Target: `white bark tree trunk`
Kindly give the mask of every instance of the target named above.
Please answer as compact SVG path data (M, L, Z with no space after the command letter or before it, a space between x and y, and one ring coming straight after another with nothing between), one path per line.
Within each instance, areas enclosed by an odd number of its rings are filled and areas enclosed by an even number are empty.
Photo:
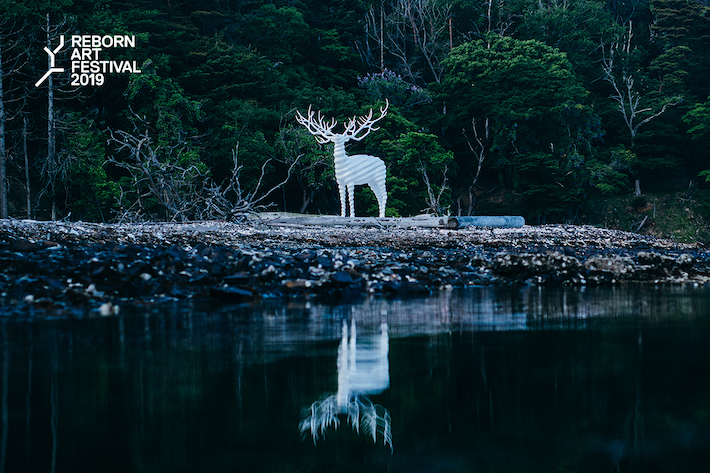
M47 162L50 167L49 177L50 181L51 215L52 220L57 220L56 191L56 176L53 168L56 161L56 138L54 108L54 87L52 74L50 74L47 80L48 86L48 99L47 138L48 142L47 155ZM51 30L50 15L47 13L47 48L52 50L51 39ZM52 68L51 60L49 60L49 67Z
M31 220L31 212L32 208L31 201L30 173L29 168L29 160L27 143L28 135L28 120L27 115L23 114L22 143L23 152L24 158L25 176L26 198L27 218Z
M0 44L0 218L8 218L7 185L6 171L7 163L6 138L5 133L6 117L3 82L4 78L3 70L2 51L2 44Z

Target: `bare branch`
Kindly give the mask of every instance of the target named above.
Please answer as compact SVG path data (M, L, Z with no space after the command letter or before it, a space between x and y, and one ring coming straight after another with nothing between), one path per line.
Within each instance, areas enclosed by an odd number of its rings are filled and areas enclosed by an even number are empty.
M109 130L110 137L109 141L115 143L117 152L128 155L129 160L120 160L114 157L108 158L108 162L127 171L132 178L130 193L122 188L120 202L122 208L119 220L140 220L153 217L146 198L156 199L170 221L184 221L194 219L220 219L231 220L238 219L261 208L266 208L261 203L277 189L286 184L296 163L292 164L285 179L264 194L258 193L264 179L269 159L262 166L261 173L254 191L245 192L240 181L241 166L238 159L239 143L232 152L233 166L232 175L228 182L221 185L216 184L209 175L195 164L179 165L177 159L161 160L160 155L167 151L168 156L178 155L186 151L185 147L161 151L159 147L153 146L147 130L134 134L121 130L115 131ZM127 208L125 202L129 201Z
M435 82L441 82L443 71L441 62L451 47L449 35L449 21L452 16L450 3L431 0L397 0L389 14L383 15L382 11L376 13L373 6L366 15L367 31L371 38L377 41L381 49L385 50L397 60L398 69L413 82L421 78L423 68L428 70Z
M609 47L609 52L605 50L604 44L601 45L602 55L602 70L604 74L603 79L609 83L613 90L610 98L615 101L629 131L632 145L640 127L663 114L669 108L682 102L682 97L672 97L656 112L649 106L641 108L642 95L635 87L635 79L625 66L617 66L615 62L619 47L618 43L612 43ZM627 53L630 48L630 41L621 47L623 52ZM621 68L620 79L622 83L617 80L619 67ZM644 118L640 116L651 113Z
M427 170L426 166L420 159L420 164L419 169L422 174L422 178L426 188L427 192L426 200L428 207L425 211L432 213L436 215L441 215L442 211L441 204L441 200L446 189L448 188L447 183L448 164L445 165L443 172L442 182L439 188L438 194L435 195Z

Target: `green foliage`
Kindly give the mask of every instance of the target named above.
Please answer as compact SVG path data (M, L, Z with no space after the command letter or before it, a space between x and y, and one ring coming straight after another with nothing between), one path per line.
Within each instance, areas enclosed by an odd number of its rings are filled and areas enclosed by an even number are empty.
M407 83L401 76L392 71L384 70L383 72L368 74L365 77L359 78L359 83L362 88L366 90L367 98L372 102L381 102L388 99L391 104L401 109L410 109L417 105L430 102L431 100L430 94L425 90L415 85Z
M124 94L129 105L126 117L132 129L112 132L111 142L118 148L119 156L113 159L115 165L126 170L131 176L121 176L118 182L122 194L121 205L124 210L129 208L136 218L185 218L190 214L182 200L186 198L184 192L201 185L208 174L208 168L200 159L198 127L204 116L199 103L190 99L175 81L158 75L155 65L149 60L142 65L142 74L133 75Z
M159 76L153 62L149 60L142 65L142 74L136 74L132 76L125 93L130 108L127 118L140 128L146 125L150 128L157 146L168 148L186 145L195 139L197 134L197 124L205 118L200 103L188 98L180 86L171 79Z
M241 185L247 189L254 189L262 178L262 175L266 176L266 182L263 184L269 185L282 180L285 174L277 173L273 162L269 160L275 157L276 153L274 149L275 145L272 141L267 139L263 131L259 130L253 131L249 129L243 129L236 136L237 139L235 147L238 151L239 162L243 166L242 173L242 180Z
M303 196L298 210L299 213L304 213L315 197L324 189L332 186L335 180L332 146L325 147L319 146L310 133L300 125L291 125L281 129L276 145L276 153L280 156L279 160L291 169L293 178L298 184L298 188L293 188L292 193L298 192Z
M453 153L444 149L434 135L416 132L409 132L400 136L395 140L388 143L389 168L388 193L391 197L392 205L399 215L417 215L423 211L438 215L446 212L451 206L451 195L448 182L454 174Z
M705 136L710 130L710 95L706 101L706 102L697 104L684 115L683 120L690 126L688 133L692 134L694 138L700 138Z
M708 14L708 6L693 0L650 0L650 7L654 20L650 27L662 49L656 58L652 59L649 70L656 75L665 93L670 94L694 95L704 97L710 92L710 87L704 79L710 71L707 55L710 51L708 40L710 36L710 18Z
M583 74L591 81L598 77L598 53L600 41L614 36L621 28L612 20L612 12L606 8L606 2L595 0L579 0L564 2L547 0L535 2L522 2L525 9L522 13L519 29L519 39L535 39L566 53L578 74Z
M42 19L49 13L51 16L64 14L72 8L74 2L70 0L25 0L21 2L2 0L0 3L0 15L4 18L21 17L30 18L35 21Z
M686 91L684 84L691 74L688 71L681 68L687 57L691 52L690 48L686 46L681 45L679 46L670 46L665 49L662 54L653 59L647 70L659 78L659 90L663 90L667 94L674 94L681 95Z
M623 191L628 184L628 180L626 175L613 168L613 166L594 160L588 164L589 176L589 182L591 186L599 191L603 195L614 195Z
M710 222L710 190L703 189L698 191L694 197L694 199L697 204L699 213L704 216L707 222ZM709 170L702 173L706 180L710 183L710 170ZM706 240L710 241L710 235L706 236ZM708 229L706 226L706 232Z
M710 240L708 223L710 216L710 190L698 190L693 193L692 198L688 198L688 191L663 193L647 192L639 198L628 192L624 195L591 197L586 203L582 212L584 221L603 227L635 232L645 217L646 222L639 232L687 243L702 241L706 243Z
M638 161L635 153L622 146L610 148L608 156L589 159L585 164L585 170L586 174L585 183L593 192L606 196L621 194L630 189L629 176L632 168L636 166Z
M87 219L108 218L120 181L127 190L126 169L103 166L101 155L130 159L102 130L125 131L137 136L147 132L158 160L168 167L193 168L217 183L225 183L233 175L232 151L238 149L243 187L281 183L293 163L293 177L283 192L271 195L281 209L332 212L338 207L328 147L318 147L293 122L293 109L304 111L309 106L339 120L359 115L388 98L391 108L379 131L362 142L348 143L348 152L380 155L388 164L388 215L414 215L425 209L441 212L460 196L476 195L482 209L491 189L498 189L511 210L535 219L562 221L587 198L628 193L631 176L643 179L645 189L687 187L688 179L707 179L707 151L710 139L710 16L707 3L694 0L641 0L623 3L598 0L481 2L474 0L456 0L448 13L432 22L426 36L412 30L412 18L402 17L402 30L385 24L389 39L408 48L400 58L385 49L384 65L398 72L380 68L377 21L368 25L364 14L379 3L346 0L169 2L101 0L0 1L0 38L6 118L4 135L9 157L17 154L21 132L19 113L30 114L29 156L36 156L36 169L54 168L62 211ZM138 40L138 48L106 50L104 58L139 61L144 73L131 77L109 76L104 88L56 89L55 110L58 117L71 117L67 123L58 123L58 152L66 161L47 164L47 92L32 85L47 66L44 25L47 12L56 26L66 18L63 34L134 34ZM632 145L629 127L610 95L613 91L600 66L613 43L616 51L613 75L624 88L624 76L633 78L633 90L641 100L635 124L657 112L670 98L682 96L684 101L639 128ZM25 179L19 168L8 166L10 196L23 194L13 188ZM358 209L377 206L369 191L357 192ZM424 40L434 53L432 70L421 53ZM31 178L35 196L44 183L37 175ZM394 4L385 3L385 19L393 20ZM471 128L472 118L478 125L476 142ZM444 183L442 163L449 165ZM56 74L56 86L66 77Z
M688 131L696 141L702 141L707 144L710 140L710 134L708 133L710 130L710 96L705 102L696 104L691 110L689 110L683 119L690 127ZM698 177L704 178L706 182L710 182L710 170L703 170L698 175Z
M73 218L85 220L96 220L107 221L115 209L120 191L118 184L110 180L105 169L105 146L106 138L105 134L96 130L94 122L82 119L81 115L75 112L66 117L65 122L71 126L71 132L66 135L62 148L60 159L67 163L67 177L66 181L68 203L72 210Z
M243 15L239 24L232 26L239 29L239 33L255 50L268 53L272 60L295 62L302 60L302 56L305 52L303 39L309 29L303 18L303 14L294 7L280 7L271 3L265 3L247 14Z
M578 186L585 157L579 150L587 148L600 136L597 119L583 102L588 93L580 84L565 54L535 40L522 41L511 38L497 38L490 36L485 40L473 41L454 48L444 64L447 72L438 95L447 105L447 124L470 122L471 118L490 118L492 139L491 154L503 182L509 183L524 195L529 215L536 216L561 213L566 207L573 205L583 197Z
M523 120L541 119L575 106L583 100L587 93L579 83L565 54L535 40L521 41L506 37L468 42L454 48L444 64L447 74L440 89L440 95L450 103L450 116L461 121L471 116L490 116L501 122L512 123Z

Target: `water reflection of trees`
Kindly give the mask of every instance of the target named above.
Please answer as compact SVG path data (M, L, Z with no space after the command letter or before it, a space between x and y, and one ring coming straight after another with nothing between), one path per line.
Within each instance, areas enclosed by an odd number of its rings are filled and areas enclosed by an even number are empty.
M215 471L229 464L256 471L269 455L285 457L299 467L307 456L314 466L330 447L346 460L356 458L363 450L343 448L348 434L320 443L317 449L301 442L298 430L302 406L308 406L320 393L340 387L341 368L333 362L336 351L355 345L358 353L378 353L387 345L386 370L389 387L376 398L392 415L360 396L361 405L343 414L336 393L330 408L344 421L374 407L368 418L377 420L376 442L397 437L396 459L415 451L419 460L444 448L465 452L471 469L497 471L493 466L506 445L525 445L547 467L559 457L582 471L645 469L654 449L685 459L683 439L702 440L694 430L710 412L710 378L708 370L708 298L677 291L636 293L620 291L540 291L536 288L446 292L421 300L367 299L353 305L319 305L306 302L253 306L199 308L179 306L115 317L78 320L1 320L0 463L6 471L91 471L111 457L107 471ZM354 321L358 333L348 327L344 339L342 320ZM527 471L522 467L506 463L507 471ZM361 443L388 456L384 448ZM671 347L672 359L660 359ZM380 325L387 320L386 338Z

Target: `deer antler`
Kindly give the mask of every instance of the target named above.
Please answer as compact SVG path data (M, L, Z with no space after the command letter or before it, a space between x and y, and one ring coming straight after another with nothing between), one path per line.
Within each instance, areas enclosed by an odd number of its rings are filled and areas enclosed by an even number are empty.
M309 132L315 136L318 143L323 144L333 140L332 139L335 135L332 130L338 122L334 118L329 122L325 122L319 110L317 118L311 106L309 106L307 118L302 115L299 110L296 113L296 118L299 123L306 127Z
M371 131L377 131L380 127L374 127L375 124L386 116L389 105L387 98L385 108L380 107L380 115L378 118L372 119L373 109L371 109L368 115L364 117L359 117L355 116L350 119L346 125L344 135L349 139L359 141L366 137ZM359 133L363 133L362 135L358 136Z

